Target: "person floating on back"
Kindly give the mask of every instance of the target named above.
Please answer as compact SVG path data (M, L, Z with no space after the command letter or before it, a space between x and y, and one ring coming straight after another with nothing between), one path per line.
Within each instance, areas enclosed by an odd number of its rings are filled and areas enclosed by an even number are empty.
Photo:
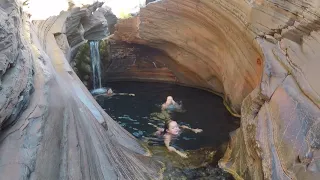
M170 111L175 110L180 110L182 109L182 105L179 104L174 101L172 96L168 96L166 102L163 104L162 105L161 109L164 110L172 110Z
M116 95L122 95L135 96L135 94L129 93L114 93L112 89L110 87L105 93L99 94L93 97L95 97L95 98L99 96L106 96L110 97Z
M160 128L155 125L151 123L147 123L150 125L154 126L157 130L157 131L155 134L159 136L163 136L164 140L164 143L169 152L175 152L179 155L184 158L187 158L187 154L184 153L171 146L170 143L180 135L182 131L181 130L180 128L185 129L187 129L192 131L195 133L199 133L203 131L202 129L197 129L199 128L194 129L184 125L180 126L178 125L176 121L170 120L166 122L164 128Z

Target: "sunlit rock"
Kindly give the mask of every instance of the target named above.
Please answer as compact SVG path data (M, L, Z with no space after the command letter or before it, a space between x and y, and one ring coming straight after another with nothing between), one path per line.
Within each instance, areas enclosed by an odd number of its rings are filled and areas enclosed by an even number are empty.
M0 1L0 56L1 61L0 65L2 85L0 92L0 168L1 179L44 179L48 180L65 179L157 179L160 175L160 164L149 159L146 149L141 147L134 137L122 128L108 116L93 98L89 92L76 75L70 66L66 55L71 41L66 36L67 22L72 12L62 12L57 16L53 16L45 20L30 22L27 15L23 13L20 3L14 0ZM89 7L83 11L91 11ZM44 5L45 9L51 8ZM78 23L73 27L78 27Z

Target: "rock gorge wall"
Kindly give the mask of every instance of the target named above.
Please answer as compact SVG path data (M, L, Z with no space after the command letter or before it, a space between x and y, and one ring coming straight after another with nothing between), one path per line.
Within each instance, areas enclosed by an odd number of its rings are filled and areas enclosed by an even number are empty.
M246 179L317 179L320 174L320 109L320 84L318 80L320 63L319 59L320 35L320 0L289 0L283 1L251 0L232 0L228 1L212 0L163 0L150 3L140 11L139 16L118 22L114 38L120 40L133 43L143 44L158 48L165 52L179 65L191 71L184 76L193 76L198 75L201 79L198 85L224 94L227 101L233 110L241 114L241 127L232 136L232 141L224 159L219 163L222 167Z
M188 69L181 66L174 61L168 56L164 52L157 49L142 45L134 44L129 44L124 42L114 41L109 39L110 49L110 56L109 62L105 68L105 75L103 79L106 81L123 81L127 80L142 81L151 81L173 83L182 85L187 84L190 86L196 86L202 80L197 76L186 76L183 74L193 74ZM101 60L105 62L107 60Z
M0 141L0 171L1 179L108 179L155 179L159 177L159 165L147 158L145 150L137 142L134 137L122 128L107 115L96 102L70 67L67 57L72 48L82 40L75 40L90 37L91 32L100 35L106 32L105 25L101 23L102 15L99 21L89 22L89 18L98 6L97 4L69 12L63 12L58 16L50 18L44 21L29 22L26 14L23 13L21 4L14 0L5 0L0 2L0 56L1 60L0 65L2 83L0 92L1 96ZM83 26L84 31L80 32L80 37L71 35L78 33L77 28ZM75 29L70 28L70 20L72 20ZM101 32L96 33L98 26L102 27Z
M203 80L197 75L185 67L182 66L174 61L164 52L148 46L123 42L124 41L115 41L109 38L105 38L99 42L99 50L101 61L102 79L104 82L117 81L140 81L163 82L191 86L199 87L199 85ZM89 43L83 43L76 46L74 51L76 55L70 61L71 66L83 83L88 89L92 89L92 78L90 54ZM66 56L68 56L68 52L64 50ZM190 74L193 76L185 76Z
M166 67L164 63L168 58L163 52L159 52L159 50L151 48L146 46L140 45L123 43L119 42L110 41L110 55L111 53L110 61L105 70L105 75L103 79L106 81L123 81L127 80L150 81L154 81L175 82L176 78L172 71Z
M251 41L246 38L239 27L243 24L235 20L229 19L223 16L224 10L213 1L159 1L147 4L147 8L141 9L139 17L121 21L117 25L115 38L130 42L148 44L164 51L173 59L181 65L191 70L193 74L185 74L185 76L190 76L199 75L202 81L198 83L198 86L212 89L219 93L225 93L227 101L231 104L234 111L239 113L241 103L245 96L249 94L259 82L262 68L260 55L254 48ZM232 91L237 88L237 93Z

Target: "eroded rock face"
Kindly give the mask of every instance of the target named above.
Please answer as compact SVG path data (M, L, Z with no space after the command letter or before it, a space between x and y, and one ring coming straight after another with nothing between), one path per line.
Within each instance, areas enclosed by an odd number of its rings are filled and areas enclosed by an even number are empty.
M23 38L24 34L22 32L22 23L20 17L22 13L19 8L15 7L15 3L9 1L5 1L0 4L0 53L0 115L0 129L4 129L11 124L15 122L18 116L27 105L33 89L33 71L32 58L30 53L30 49Z
M98 11L103 14L106 20L107 20L108 30L110 34L113 34L114 32L114 27L117 22L118 19L117 18L112 12L111 9L105 6L103 8L99 8Z
M187 84L190 86L196 86L201 83L201 79L197 76L187 76L190 74L189 70L181 66L174 61L163 52L157 49L142 45L134 44L130 44L123 42L118 42L110 40L110 52L111 56L108 64L105 64L105 76L103 79L107 81L135 80L142 81L158 81L174 83L181 84ZM176 71L172 71L170 68L174 69Z
M0 1L0 47L2 88L0 92L1 97L0 122L1 127L0 136L0 171L1 179L46 179L50 180L63 179L155 179L159 177L160 165L147 157L145 151L130 133L126 131L110 118L97 103L72 70L63 50L68 49L68 46L62 46L68 37L63 37L66 32L66 23L70 13L64 12L55 17L51 17L45 21L29 22L25 14L20 10L21 4L13 0Z
M248 95L259 82L262 68L257 61L261 58L257 50L255 50L250 39L243 34L242 29L237 27L243 24L235 20L233 21L223 16L224 12L222 8L209 1L193 1L165 0L163 1L149 3L146 8L142 9L139 16L132 19L122 21L117 24L117 30L114 36L119 39L131 42L148 44L163 50L173 59L199 76L200 76L204 83L200 86L212 89L220 93L224 93L228 102L230 103L234 111L239 112L241 103L244 97ZM237 88L237 92L232 91ZM226 7L229 3L225 2Z
M316 179L320 175L319 170L319 150L320 135L319 126L319 112L318 96L313 86L317 88L318 84L314 84L306 79L306 74L312 72L312 70L307 68L303 70L300 67L307 67L314 63L317 64L317 60L308 59L308 62L301 66L295 66L303 59L298 59L296 55L301 57L309 53L296 50L295 54L285 53L292 51L291 47L295 46L293 41L283 39L277 44L272 44L264 40L259 41L265 56L265 68L261 84L243 101L242 108L241 129L234 135L234 139L231 145L232 150L232 154L226 153L234 160L230 160L224 167L234 168L244 177L252 179ZM312 38L308 39L311 42L317 40ZM313 71L315 75L319 73Z
M117 19L112 13L110 8L106 7L100 7L104 4L101 2L97 2L87 7L79 8L79 7L71 9L67 18L66 25L66 35L68 38L69 46L73 47L84 41L84 39L89 40L99 40L106 37L109 33L108 28L114 29L114 24L116 23Z
M117 25L114 39L149 45L165 51L171 58L197 75L203 80L202 86L224 93L227 101L235 112L241 112L241 127L233 135L229 150L220 164L224 168L246 179L317 179L320 175L319 171L320 163L320 126L319 122L320 92L320 84L318 80L320 63L319 59L320 35L320 4L318 0L274 1L255 0L251 1L229 1L207 0L202 1L184 0L163 0L147 4L146 8L142 9L139 16L126 20L120 21Z

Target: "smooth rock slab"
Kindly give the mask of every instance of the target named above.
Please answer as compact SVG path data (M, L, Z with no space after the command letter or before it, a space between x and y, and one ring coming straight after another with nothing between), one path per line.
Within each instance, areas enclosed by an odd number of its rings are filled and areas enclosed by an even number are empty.
M0 38L0 42L9 45L0 50L0 57L7 57L0 66L4 69L2 76L2 90L0 90L0 123L1 127L0 136L0 171L1 179L44 179L48 180L65 179L157 179L160 175L161 164L151 161L145 149L140 146L136 139L108 116L93 98L72 70L66 58L66 51L62 51L66 38L60 38L66 33L66 21L70 16L70 12L64 12L55 17L51 17L45 21L29 22L25 14L20 14L20 4L13 0L0 2L0 13L6 15L0 17L1 26L0 31L7 32L7 37L11 38L12 42L8 44L6 40Z

